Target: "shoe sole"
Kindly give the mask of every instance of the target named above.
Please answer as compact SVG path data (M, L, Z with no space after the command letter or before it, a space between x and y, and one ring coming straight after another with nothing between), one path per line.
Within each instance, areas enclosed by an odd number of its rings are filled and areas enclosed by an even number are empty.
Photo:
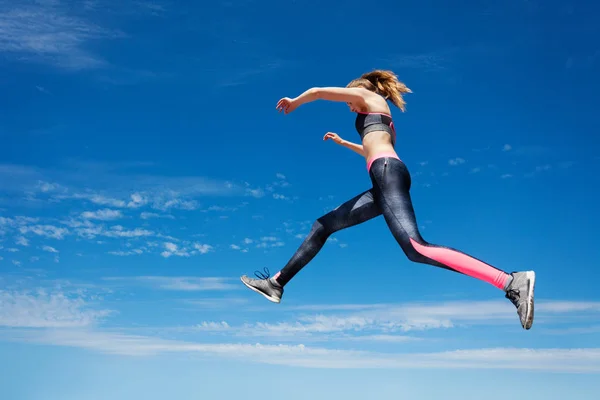
M247 284L243 279L240 279L244 285L255 292L260 294L262 295L270 301L274 303L280 303L280 299L278 299L268 295L260 290L259 290L256 288Z
M529 330L533 324L534 314L534 297L535 281L536 277L534 271L530 271L526 273L528 280L528 295L527 300L528 312L526 316L525 324L524 329Z

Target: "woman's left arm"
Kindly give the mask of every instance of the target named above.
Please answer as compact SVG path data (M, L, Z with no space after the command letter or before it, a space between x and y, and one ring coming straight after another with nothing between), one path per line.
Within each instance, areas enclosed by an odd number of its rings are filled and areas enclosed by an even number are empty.
M365 96L369 94L365 89L354 87L356 88L326 87L314 87L307 90L294 99L286 98L280 99L276 107L279 111L283 110L286 114L294 110L301 105L318 100L324 100L340 102L347 102L360 103L365 101Z

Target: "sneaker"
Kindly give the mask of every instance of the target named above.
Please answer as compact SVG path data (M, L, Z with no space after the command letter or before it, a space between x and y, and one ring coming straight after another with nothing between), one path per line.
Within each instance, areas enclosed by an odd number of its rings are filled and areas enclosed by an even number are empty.
M535 271L527 271L525 272L515 272L511 273L512 281L507 288L505 297L511 301L516 307L523 328L527 330L531 328L534 316L534 295L535 275Z
M283 294L283 287L279 284L278 284L274 278L269 278L269 273L267 268L264 268L265 274L258 271L254 273L259 279L251 278L245 275L241 276L241 281L249 288L254 291L261 294L269 300L275 303L279 303Z

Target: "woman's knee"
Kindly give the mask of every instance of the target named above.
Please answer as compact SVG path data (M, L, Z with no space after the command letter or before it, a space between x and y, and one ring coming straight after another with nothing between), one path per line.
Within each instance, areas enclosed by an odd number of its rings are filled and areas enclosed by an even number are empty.
M313 239L324 244L329 237L334 231L331 226L326 220L322 219L316 219L313 224L309 235L313 237Z
M427 263L426 258L417 248L419 246L425 246L428 244L423 241L417 241L413 240L409 237L402 241L401 246L403 251L408 259L413 262L422 263Z

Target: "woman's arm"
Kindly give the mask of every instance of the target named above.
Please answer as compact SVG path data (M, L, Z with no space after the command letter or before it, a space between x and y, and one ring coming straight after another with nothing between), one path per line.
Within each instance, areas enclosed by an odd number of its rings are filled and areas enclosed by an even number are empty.
M336 143L345 147L363 156L364 156L364 153L363 146L358 144L353 143L343 139L337 134L332 132L327 132L323 138L324 141L331 139L332 140Z
M357 102L364 101L364 95L365 97L364 89L360 88L323 87L314 87L309 89L293 100L299 105L314 101L319 99L340 102Z
M353 103L358 105L365 104L365 97L373 94L365 89L356 87L354 88L328 87L314 87L307 90L294 99L286 97L281 99L277 104L277 109L287 114L293 111L298 107L304 104L315 101L320 99L324 100L340 102Z
M358 144L353 143L346 140L342 140L339 144L351 150L352 150L360 155L364 156L364 153L363 146Z

